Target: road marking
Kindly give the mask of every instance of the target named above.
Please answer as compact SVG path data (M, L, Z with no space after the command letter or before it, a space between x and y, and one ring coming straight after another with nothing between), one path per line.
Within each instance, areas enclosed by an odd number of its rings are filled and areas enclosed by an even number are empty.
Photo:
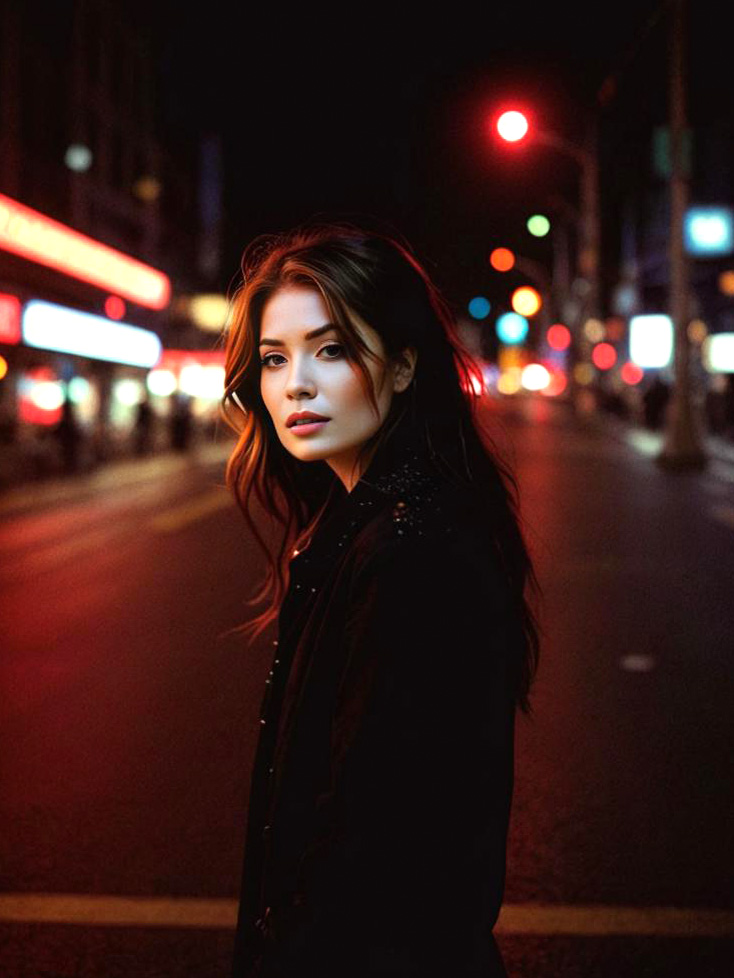
M17 893L0 895L0 922L64 923L94 926L135 926L225 929L232 929L236 926L238 903L233 899L170 897L148 897L70 894ZM504 905L495 928L496 933L515 934L597 936L712 937L731 938L734 934L734 912L728 910L656 906L644 907L609 905L566 905L519 903Z
M236 505L230 491L223 487L217 487L180 505L158 514L147 521L150 527L158 532L174 532L215 512L227 508L232 508Z
M25 579L29 576L52 569L87 551L100 549L110 540L111 532L109 525L87 531L81 536L70 536L65 540L55 543L29 555L25 555L15 563L3 569L2 576L3 581L16 581Z
M646 654L630 654L620 658L620 665L623 670L634 672L648 672L655 668L655 658Z
M118 547L123 543L135 541L141 518L134 512L127 511L120 514L100 515L99 519L104 520L101 525L70 531L63 539L47 542L38 549L18 556L12 563L8 562L2 569L1 580L10 582L24 580L31 576L48 571L93 551L102 551L107 547ZM149 529L159 533L172 533L219 510L237 506L230 492L225 487L217 487L159 512L148 520ZM152 508L152 500L142 499L148 510Z
M0 921L8 922L61 923L107 926L136 926L196 928L230 928L236 925L237 907L236 901L228 899L211 899L70 894L0 894Z
M496 928L496 932L547 935L607 936L618 935L633 935L663 937L730 937L734 935L734 912L727 910L656 906L645 907L606 905L550 905L523 903L503 906Z
M663 440L663 436L659 433L642 429L628 429L622 431L622 435L625 442L637 452L648 457L654 457L661 451Z
M0 493L0 516L46 504L55 504L84 497L84 493L102 494L149 482L158 482L197 467L216 465L223 465L231 454L234 443L224 442L204 442L186 454L165 453L144 458L126 458L102 463L98 469L73 475L47 478L40 482L30 482L8 488Z

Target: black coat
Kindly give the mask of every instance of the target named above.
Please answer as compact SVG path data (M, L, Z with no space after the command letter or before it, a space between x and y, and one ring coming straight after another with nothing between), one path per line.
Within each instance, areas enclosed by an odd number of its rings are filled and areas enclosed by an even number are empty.
M261 730L253 773L232 976L236 978L408 978L505 975L492 932L501 905L505 875L505 851L513 783L514 709L510 660L519 635L517 616L509 611L508 590L487 538L486 520L472 495L440 474L403 421L390 441L374 458L350 494L337 482L325 518L309 546L290 561L290 584L280 612L274 659L261 710Z

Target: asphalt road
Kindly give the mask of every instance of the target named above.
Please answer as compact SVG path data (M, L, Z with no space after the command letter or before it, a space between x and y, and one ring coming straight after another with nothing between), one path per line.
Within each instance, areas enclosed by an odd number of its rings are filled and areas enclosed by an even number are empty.
M95 474L15 489L0 496L0 618L2 713L0 736L0 978L226 978L231 954L251 766L258 730L258 710L272 651L270 631L249 648L230 630L249 616L246 601L258 584L265 562L223 485L227 445L214 445L189 457L166 456L137 463L117 463ZM489 405L491 424L519 479L525 528L543 590L544 645L532 719L520 718L506 897L496 933L512 978L596 976L728 976L734 954L734 810L731 788L734 735L734 464L719 460L705 472L676 475L659 470L653 460L655 437L616 425L582 424L552 404L528 401L511 408Z

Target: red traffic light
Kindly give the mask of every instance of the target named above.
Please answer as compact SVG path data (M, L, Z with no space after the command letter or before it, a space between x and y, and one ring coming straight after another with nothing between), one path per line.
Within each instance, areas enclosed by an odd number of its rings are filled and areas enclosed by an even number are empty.
M496 128L499 135L502 139L508 142L517 142L525 137L529 128L529 123L525 114L517 110L509 110L503 112L496 121Z

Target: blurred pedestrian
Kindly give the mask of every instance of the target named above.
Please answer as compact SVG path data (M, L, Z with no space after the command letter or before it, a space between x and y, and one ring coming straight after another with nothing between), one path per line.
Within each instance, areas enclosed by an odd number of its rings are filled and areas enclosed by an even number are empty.
M135 448L136 455L141 456L148 454L151 447L151 442L153 419L153 411L146 391L145 397L138 403L134 428Z
M241 435L227 467L227 482L257 540L266 550L250 500L266 505L285 530L257 600L269 597L270 607L238 629L256 635L277 618L278 638L261 708L259 740L252 782L232 974L236 978L373 978L389 975L453 978L506 975L492 931L502 903L513 777L515 707L527 710L539 651L538 626L523 589L538 585L516 514L516 484L509 468L490 448L475 411L470 380L479 369L459 342L450 309L408 247L387 236L342 223L301 227L244 256L245 284L238 296L228 337L223 414Z
M724 408L723 407L724 423L724 431L726 436L734 441L734 373L727 373L725 386L723 394Z
M62 466L65 473L73 474L78 471L79 463L80 444L82 435L75 408L69 394L67 385L63 403L61 407L61 417L53 430L61 451Z
M704 409L708 430L713 435L722 435L726 427L726 404L725 400L726 384L725 374L709 374L707 380L704 399Z
M179 394L174 396L174 406L170 417L171 433L171 446L178 451L184 451L189 447L192 430L192 420L190 408L190 397Z
M664 419L664 413L670 397L670 388L660 375L656 374L652 382L643 395L645 425L649 428L655 430L660 428Z

